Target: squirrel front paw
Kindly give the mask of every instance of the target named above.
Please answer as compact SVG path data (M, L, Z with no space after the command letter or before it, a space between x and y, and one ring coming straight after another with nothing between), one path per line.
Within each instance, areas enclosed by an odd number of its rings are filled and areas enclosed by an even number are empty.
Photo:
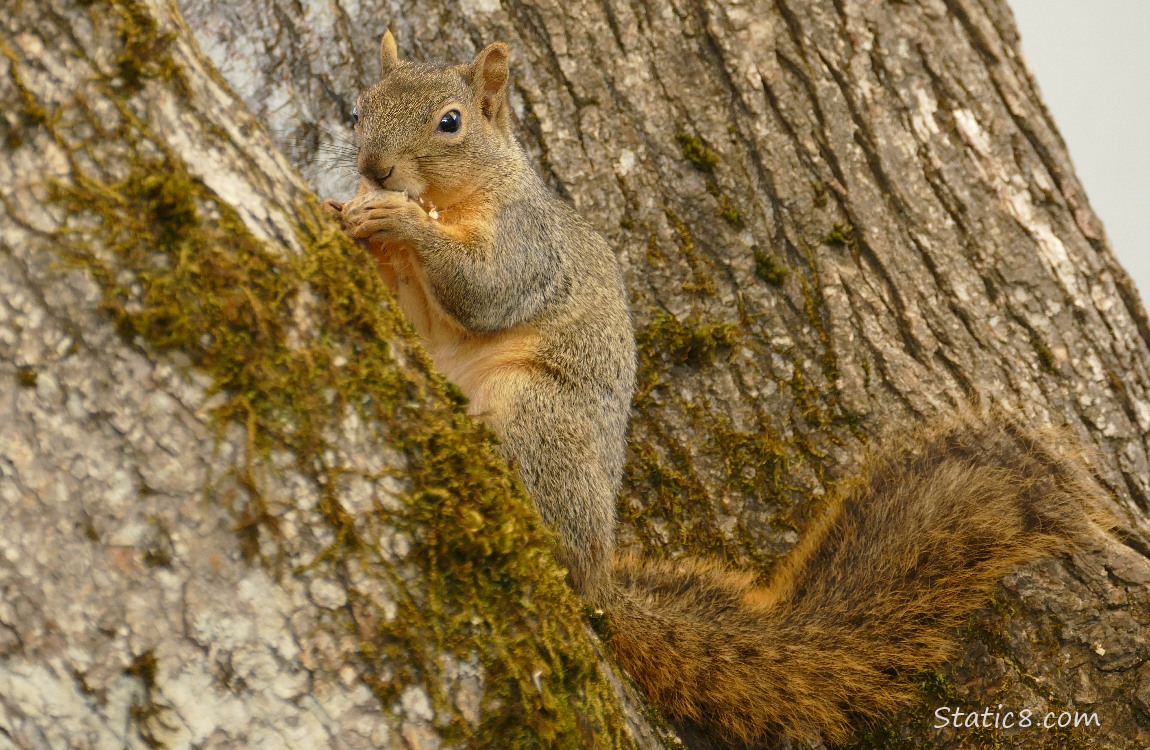
M341 216L345 231L353 238L379 242L390 240L414 240L423 234L431 220L423 208L404 193L390 190L379 190L357 196L342 205Z
M335 219L342 221L342 214L344 203L335 199L328 198L322 202L321 207L326 214Z

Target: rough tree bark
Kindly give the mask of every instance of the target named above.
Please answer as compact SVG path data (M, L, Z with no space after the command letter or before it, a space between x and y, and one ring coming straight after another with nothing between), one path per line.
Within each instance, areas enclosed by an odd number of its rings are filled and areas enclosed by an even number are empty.
M937 674L921 675L924 702L860 738L860 747L1145 747L1150 741L1150 441L1150 324L1127 276L1116 263L1018 49L1017 32L1002 0L699 2L328 2L181 0L187 28L166 4L24 1L3 24L0 90L6 157L0 164L0 402L7 415L0 446L0 746L328 746L602 746L659 745L633 710L625 723L573 603L544 559L545 542L478 431L459 417L356 255L317 219L307 189L263 138L258 122L275 131L311 184L326 195L350 190L338 139L355 94L372 81L379 35L390 22L404 55L460 60L495 38L512 44L516 127L542 171L620 250L643 350L627 487L621 500L624 542L653 554L711 554L764 572L800 538L805 518L882 433L975 396L1079 435L1124 524L1118 537L1076 555L1029 565L1006 579L1003 593L963 631L964 650ZM995 708L1096 712L1102 725L1056 730L932 730L936 707ZM252 112L246 115L191 43L191 35Z

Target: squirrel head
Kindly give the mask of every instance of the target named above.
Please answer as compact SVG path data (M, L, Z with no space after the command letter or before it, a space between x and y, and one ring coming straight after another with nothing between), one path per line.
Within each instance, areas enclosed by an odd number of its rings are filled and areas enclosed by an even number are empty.
M467 65L424 64L400 60L394 36L388 31L383 38L380 51L381 79L359 97L353 115L358 146L357 165L360 176L360 192L378 189L400 190L444 209L460 202L497 176L511 151L518 148L510 127L507 96L509 48L501 42L488 45Z

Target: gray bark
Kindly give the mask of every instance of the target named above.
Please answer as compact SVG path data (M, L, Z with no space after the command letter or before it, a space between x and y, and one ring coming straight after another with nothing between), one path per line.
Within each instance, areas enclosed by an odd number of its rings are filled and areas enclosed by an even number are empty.
M1001 0L933 0L922 2L488 2L227 2L184 0L180 5L198 45L322 195L350 193L346 119L355 95L373 80L379 35L390 23L404 56L462 61L496 38L513 47L512 101L518 132L546 178L615 244L626 275L643 351L627 487L620 503L624 543L658 554L711 554L764 572L797 541L818 500L885 431L974 397L1003 405L1039 425L1064 425L1082 441L1122 523L1119 536L1075 555L1027 566L1008 578L994 604L971 620L960 655L938 675L925 676L923 702L863 740L873 746L1145 747L1150 741L1150 597L1150 324L1128 277L1116 262L1024 62L1009 10ZM196 418L206 384L198 374L112 334L91 281L76 271L61 274L32 238L60 224L26 176L69 173L50 140L42 137L7 160L5 183L3 347L0 403L13 403L0 463L5 499L3 590L0 613L1 678L21 691L0 689L0 741L55 747L43 697L58 689L83 727L123 728L142 681L125 670L150 649L167 669L158 684L183 718L182 675L208 674L234 652L298 675L297 652L276 650L290 624L296 650L308 654L324 597L307 573L273 579L238 560L227 508L200 501L201 475L216 461L206 420ZM292 247L291 219L305 191L206 71L194 76L191 104L158 98L144 116L260 238ZM329 643L321 667L309 667L307 687L276 692L279 702L254 698L257 667L238 693L219 689L270 732L313 725L346 743L413 744L440 731L443 716L423 721L418 691L396 705L363 698L338 664L348 653ZM938 731L931 728L936 707L994 708L1097 712L1102 726L1058 731ZM99 585L50 587L57 560L76 560L87 543L69 521L84 515L61 503L53 518L52 491L77 499L106 541L115 529L136 529L87 568L101 572ZM137 560L157 528L177 536L172 569L119 571L115 555ZM105 602L104 622L123 623L131 614L183 639L143 638L129 625L103 636L99 606L60 617L70 601ZM182 612L204 606L245 633L243 645L195 631ZM46 52L28 35L45 24L16 16L5 36L27 67ZM27 86L62 99L69 71L57 60ZM306 541L324 523L300 510L295 554L304 560L324 543ZM340 435L363 460L389 435ZM255 577L253 601L276 600L278 609L217 595ZM228 130L226 139L197 124L196 101L220 108L204 119ZM268 638L253 625L253 611L284 613ZM113 479L123 473L123 511L104 507ZM101 452L100 469L89 471L68 445ZM179 36L180 66L199 71L194 52ZM20 388L17 365L36 367L35 388ZM452 688L412 681L412 690L448 694ZM163 450L169 479L151 479ZM224 571L191 569L219 557ZM37 43L53 51L66 34ZM289 471L266 481L293 484Z

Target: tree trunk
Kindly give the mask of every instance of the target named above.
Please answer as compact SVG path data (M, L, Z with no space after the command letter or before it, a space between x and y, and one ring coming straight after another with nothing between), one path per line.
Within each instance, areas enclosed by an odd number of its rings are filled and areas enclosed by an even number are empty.
M861 737L860 747L1144 747L1150 744L1150 324L1128 277L1116 262L1021 56L1009 11L1001 0L705 2L298 2L181 0L188 29L166 4L24 1L3 25L0 90L6 157L0 164L0 406L10 417L0 439L0 748L86 746L503 746L658 746L655 731L616 701L617 680L600 662L525 501L491 453L485 433L461 418L358 254L318 218L307 189L260 133L264 122L321 195L350 193L347 112L374 77L379 36L390 23L404 56L465 61L488 40L509 41L517 132L547 179L618 247L638 324L641 358L627 485L620 502L623 543L651 554L710 554L765 573L799 538L820 497L887 431L976 397L1011 409L1037 425L1064 425L1082 440L1122 522L1118 535L1087 551L1022 567L963 633L963 652L937 674L920 675L924 701ZM1096 712L1100 727L936 730L936 708ZM187 30L256 117L246 114L193 44Z

